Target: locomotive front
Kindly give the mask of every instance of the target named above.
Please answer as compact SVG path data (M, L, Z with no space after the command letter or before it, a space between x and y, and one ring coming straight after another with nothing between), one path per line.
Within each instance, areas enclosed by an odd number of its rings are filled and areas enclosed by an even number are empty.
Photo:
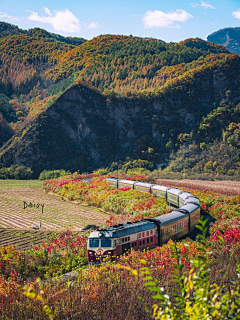
M114 261L116 258L116 240L113 238L111 233L107 231L101 230L99 231L95 231L91 233L88 239L87 249L88 253L88 260L90 264L93 264L105 261Z

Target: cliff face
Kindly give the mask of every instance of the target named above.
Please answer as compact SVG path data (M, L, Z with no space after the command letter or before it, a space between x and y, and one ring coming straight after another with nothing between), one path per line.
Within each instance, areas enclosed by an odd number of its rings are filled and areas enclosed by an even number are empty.
M25 165L32 168L36 176L44 169L57 169L62 168L70 170L79 170L84 171L107 165L113 161L123 159L127 156L138 156L142 152L144 140L159 155L158 162L167 157L168 151L166 145L170 140L174 145L180 132L188 133L199 125L201 119L223 100L228 92L228 98L235 102L240 102L240 58L236 56L220 66L210 67L190 77L188 76L165 90L152 97L143 96L132 98L109 98L94 90L82 84L76 85L67 90L58 100L36 118L32 123L10 139L0 150L0 163L6 166L13 164Z
M229 51L240 54L240 28L226 28L217 31L209 35L207 38L208 41L211 42L225 46Z

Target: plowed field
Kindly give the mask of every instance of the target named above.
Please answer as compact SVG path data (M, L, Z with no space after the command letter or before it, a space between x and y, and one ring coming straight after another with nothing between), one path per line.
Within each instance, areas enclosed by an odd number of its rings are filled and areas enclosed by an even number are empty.
M178 180L158 179L156 184L165 185L171 187L177 187L181 189L181 187L186 188L201 190L211 191L217 193L226 195L231 196L236 196L236 195L240 196L240 181L229 181L231 180L224 181L226 180L220 181L214 181L194 180L190 180L186 179Z
M25 249L24 242L29 245L37 241L41 241L52 231L60 231L67 228L75 231L79 231L87 225L98 225L105 222L109 216L103 212L95 208L64 201L59 197L52 195L46 194L42 188L42 182L38 181L34 181L0 180L0 245L17 244L20 240L24 240L20 247ZM38 226L40 230L34 230L32 226ZM44 205L42 213L42 206L37 206L37 204ZM33 207L25 207L31 203Z
M51 231L37 231L27 230L23 231L22 229L15 230L17 229L0 229L0 247L4 246L8 246L14 244L17 249L22 250L28 249L32 247L34 245L38 245L42 243L45 239L49 237L52 233Z

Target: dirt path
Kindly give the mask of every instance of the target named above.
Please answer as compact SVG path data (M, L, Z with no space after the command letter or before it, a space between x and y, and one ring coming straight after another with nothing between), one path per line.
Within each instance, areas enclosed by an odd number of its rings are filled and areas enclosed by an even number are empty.
M64 201L60 198L52 195L46 194L42 188L42 182L38 181L34 181L0 180L0 228L32 229L32 225L40 225L41 221L41 230L60 230L66 228L71 228L71 230L79 230L89 224L93 224L98 225L105 222L109 216L106 214L95 208L79 205ZM26 202L29 206L30 202L33 207L26 207ZM37 208L37 204L41 204ZM44 204L43 210L42 214L42 207Z
M213 192L230 196L236 196L236 195L240 196L240 181L214 181L194 180L190 180L186 179L178 180L158 179L156 183L158 184L165 185L171 187L186 188L211 191Z

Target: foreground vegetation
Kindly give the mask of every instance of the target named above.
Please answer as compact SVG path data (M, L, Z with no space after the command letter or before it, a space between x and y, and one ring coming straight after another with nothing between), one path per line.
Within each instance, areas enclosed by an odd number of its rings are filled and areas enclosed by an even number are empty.
M30 250L18 251L14 246L2 247L0 251L0 313L1 319L130 319L206 319L238 319L240 305L239 284L240 268L239 264L240 244L240 236L239 213L240 201L239 197L228 197L208 192L190 190L192 194L198 196L202 204L202 209L217 219L210 229L210 237L206 239L206 222L200 222L200 236L194 241L187 239L174 243L170 241L165 245L146 252L132 251L126 256L122 256L116 264L107 262L97 267L87 265L86 248L88 232L80 235L69 230L53 234L51 238ZM167 204L154 197L124 188L120 190L114 190L105 183L105 175L72 175L44 181L44 187L65 197L100 207L118 215L118 221L126 219L134 221L145 217L168 212ZM127 177L135 180L147 181L146 175ZM74 270L72 277L63 281L61 275ZM112 218L107 221L106 226L117 221ZM92 184L81 181L91 178Z

